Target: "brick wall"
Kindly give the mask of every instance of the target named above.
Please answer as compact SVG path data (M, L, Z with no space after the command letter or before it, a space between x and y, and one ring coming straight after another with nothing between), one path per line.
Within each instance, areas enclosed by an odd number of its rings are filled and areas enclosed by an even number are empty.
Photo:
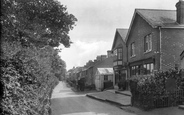
M163 29L161 30L162 32L162 61L161 60L162 64L162 70L167 70L171 68L174 68L176 63L177 64L180 65L180 55L181 53L184 49L184 28L182 29L178 29L174 28L176 29Z
M131 29L131 33L130 34L127 42L128 50L128 61L129 63L134 62L140 60L147 59L151 57L155 57L155 69L158 69L159 67L159 56L156 52L160 51L159 50L159 46L158 48L159 42L159 33L158 29L156 29L152 28L149 24L138 15L137 14L134 20L133 25ZM147 53L144 52L144 37L149 34L152 34L152 51ZM131 43L135 42L135 57L131 57L131 53L130 55L131 49Z

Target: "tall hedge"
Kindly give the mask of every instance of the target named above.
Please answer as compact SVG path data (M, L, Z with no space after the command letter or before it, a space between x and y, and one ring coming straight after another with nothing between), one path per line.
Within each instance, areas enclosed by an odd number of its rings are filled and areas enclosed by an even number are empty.
M54 0L1 0L1 42L0 58L1 68L1 78L0 76L1 94L2 94L0 99L1 103L0 108L0 114L7 115L47 115L51 114L50 105L50 100L53 88L57 85L59 76L64 74L66 66L65 62L58 56L59 49L58 51L57 47L62 43L65 47L69 47L71 43L72 43L68 34L75 24L77 20L73 15L68 13L66 6L61 5L58 1Z
M171 70L173 71L160 72L156 73L153 75L145 75L135 76L130 79L130 87L132 95L132 97L131 101L133 106L137 106L145 110L153 109L154 108L158 107L171 106L175 105L180 104L183 102L184 102L183 97L184 99L184 77L183 75L184 71L182 70ZM168 78L170 82L172 79L173 81L174 82L172 84L168 83ZM173 84L173 86L169 88L168 85L172 85Z

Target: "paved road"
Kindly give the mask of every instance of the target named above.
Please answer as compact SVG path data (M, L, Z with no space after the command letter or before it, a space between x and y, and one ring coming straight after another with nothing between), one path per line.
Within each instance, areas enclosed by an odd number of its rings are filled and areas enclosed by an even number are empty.
M85 96L86 93L90 93L89 92L85 92L79 93L73 92L69 86L68 88L64 82L60 82L55 88L52 95L51 105L52 111L52 115L134 115L136 114L126 112L119 108L113 105L95 100Z

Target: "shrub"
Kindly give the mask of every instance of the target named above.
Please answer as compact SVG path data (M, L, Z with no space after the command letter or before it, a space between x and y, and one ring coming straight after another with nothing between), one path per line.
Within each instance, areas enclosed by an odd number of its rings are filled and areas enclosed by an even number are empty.
M184 79L182 78L182 74L183 70L171 70L173 71L160 72L156 73L153 75L149 75L135 76L130 79L130 87L133 99L132 100L133 105L138 106L142 106L142 108L147 109L153 108L157 105L154 105L154 101L155 101L161 97L166 97L171 94L171 93L166 90L166 83L167 79L171 78L176 80L176 89L177 91L181 90L184 91L184 87L183 82L184 84ZM174 100L179 102L180 100L169 98L174 101ZM177 98L175 97L177 96L173 97L171 98ZM183 94L182 96L184 96Z

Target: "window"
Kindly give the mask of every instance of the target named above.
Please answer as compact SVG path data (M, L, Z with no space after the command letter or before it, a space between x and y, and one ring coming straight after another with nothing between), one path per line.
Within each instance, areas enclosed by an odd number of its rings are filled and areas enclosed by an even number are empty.
M144 37L144 52L148 52L152 50L152 35L150 34Z
M144 73L145 75L150 74L152 74L153 73L154 65L153 63L148 63L150 64L144 64Z
M146 75L148 75L153 73L154 68L154 64L152 63L147 63L149 64L139 65L133 66L130 68L131 70L130 69L131 75L143 75L141 74Z
M113 51L114 56L117 56L117 49Z
M132 66L131 69L131 75L135 75L136 74L135 71L135 66Z
M134 41L131 45L131 57L135 56L135 44Z
M117 57L118 55L117 59L122 59L122 48L118 48L117 51Z
M108 81L108 75L104 75L104 81Z
M141 72L141 65L135 65L137 66L132 66L131 69L131 75L140 75L141 74L140 70Z

